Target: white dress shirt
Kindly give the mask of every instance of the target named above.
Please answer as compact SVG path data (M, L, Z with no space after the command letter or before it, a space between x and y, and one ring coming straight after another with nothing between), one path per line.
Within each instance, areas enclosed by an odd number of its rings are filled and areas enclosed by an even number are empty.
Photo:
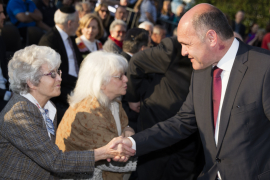
M57 25L55 26L59 33L63 41L66 51L68 59L68 70L69 68L68 74L72 76L77 77L78 75L75 68L75 61L74 56L76 56L73 52L72 48L70 46L68 39L69 37L67 33L65 32L60 28Z
M223 70L221 74L222 85L222 89L220 103L217 120L216 123L215 133L215 137L216 147L218 143L218 139L220 120L220 115L223 103L224 98L226 91L227 86L231 71L236 55L239 48L239 41L236 39L235 38L232 44L227 52L219 62L218 61L217 67L218 67ZM136 143L132 137L128 137L132 142L132 149L136 150ZM220 173L218 172L219 179L221 179Z
M113 116L116 123L117 130L118 132L118 136L122 135L121 134L121 126L119 114L119 103L115 101L113 101L112 103L111 101L110 107L109 107L111 111Z
M52 121L53 122L55 118L56 113L56 109L53 104L49 101L45 104L45 105L43 109L48 109L49 117ZM38 101L29 93L25 94L19 94L24 97L34 104L35 105L37 106L41 113L43 117L43 118L46 125L46 117L43 115L40 104L39 105ZM48 135L51 139L50 133L48 131ZM56 128L55 131L56 133Z

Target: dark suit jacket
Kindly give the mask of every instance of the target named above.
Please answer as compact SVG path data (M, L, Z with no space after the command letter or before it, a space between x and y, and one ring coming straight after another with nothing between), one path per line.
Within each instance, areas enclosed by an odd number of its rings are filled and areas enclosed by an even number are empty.
M239 29L239 34L241 35L244 40L246 36L245 32L246 28L241 22ZM236 30L235 25L235 21L232 21L232 28L234 32Z
M62 153L54 142L55 137L49 138L44 120L38 108L31 102L22 96L14 94L6 106L0 114L0 179L19 179L23 180L54 179L55 176L59 176L62 178L73 178L77 175L84 175L85 171L89 176L89 173L94 171L95 160L94 159L94 151L88 151ZM56 130L56 117L53 124ZM66 172L66 176L62 174Z
M129 102L137 102L141 100L141 105L138 120L138 131L144 130L175 115L179 110L185 100L188 93L192 71L192 65L189 59L181 55L181 44L178 42L176 37L162 39L160 44L156 47L139 52L133 56L130 61L127 76L129 80L127 84L128 85L126 99ZM200 148L199 136L195 134L192 136L184 141L186 142L179 143L157 152L148 154L140 159L142 160L137 162L147 161L142 164L145 165L152 163L151 167L142 167L143 172L145 168L147 172L139 173L139 176L143 176L146 177L145 173L149 172L149 168L153 167L154 175L150 174L146 179L151 177L153 179L192 179L194 171L195 162L198 158L198 153ZM151 81L147 75L155 73ZM175 160L166 160L168 157ZM171 170L175 167L179 170ZM137 170L140 171L139 165ZM157 169L161 167L163 169Z
M202 70L194 71L192 76L190 88L188 96L179 113L166 121L158 124L152 128L133 136L136 142L138 155L144 154L170 145L186 138L195 132L199 131L203 146L206 164L198 180L214 180L218 170L223 180L253 180L257 179L262 180L270 180L270 155L269 151L270 147L269 141L270 137L270 100L269 96L270 92L270 52L260 48L250 46L241 42L232 68L225 95L220 118L219 138L217 148L215 144L212 111L212 66Z
M74 89L77 79L77 78L68 74L69 66L67 54L64 44L60 35L56 27L54 27L42 37L39 43L39 45L43 46L47 46L50 47L60 54L62 62L59 68L63 71L62 72L61 95L57 98L53 100L54 102L59 101L66 104L67 106L67 95ZM76 58L78 62L79 67L82 61L82 57L75 42L75 37L71 37L71 38L76 55Z

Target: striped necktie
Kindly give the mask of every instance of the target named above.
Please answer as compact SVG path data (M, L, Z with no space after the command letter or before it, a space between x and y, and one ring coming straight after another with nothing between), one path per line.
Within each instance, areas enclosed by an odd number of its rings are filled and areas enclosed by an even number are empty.
M47 129L50 134L55 135L55 133L54 126L52 121L49 117L48 111L49 113L48 109L44 109L45 113L46 125Z

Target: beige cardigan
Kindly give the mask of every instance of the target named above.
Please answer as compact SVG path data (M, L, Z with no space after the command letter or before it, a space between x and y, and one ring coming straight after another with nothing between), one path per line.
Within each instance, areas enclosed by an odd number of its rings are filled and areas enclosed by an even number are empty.
M95 149L103 146L110 142L114 137L118 137L117 127L113 116L109 108L100 105L96 98L89 97L79 102L74 108L70 106L65 113L58 127L56 134L56 144L60 150L65 151L81 151ZM128 124L128 119L126 114L122 107L121 101L119 104L119 115L121 126L122 131ZM123 179L123 174L119 173L115 173L103 171L103 180L118 180Z

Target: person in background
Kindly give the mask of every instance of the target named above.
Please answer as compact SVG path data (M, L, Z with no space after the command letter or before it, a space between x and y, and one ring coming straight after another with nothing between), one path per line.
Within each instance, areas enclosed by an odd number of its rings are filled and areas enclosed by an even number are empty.
M152 35L154 26L151 22L147 21L145 21L141 23L138 27L138 28L145 29L147 31L148 31L150 38Z
M99 17L98 17L94 14L87 14L82 18L80 19L79 24L79 28L78 28L76 33L77 37L76 39L76 43L80 52L81 52L82 57L84 58L90 53L95 51L102 50L102 43L98 40L103 34L103 26L101 21Z
M19 30L20 34L23 39L23 43L27 42L26 41L27 35L27 27L37 26L46 31L50 30L51 28L43 22L43 19L42 14L38 9L33 1L29 0L10 0L7 5L7 14L8 14L11 21Z
M141 4L140 5L140 11L141 15L138 21L140 22L138 23L141 23L145 21L149 21L154 24L155 24L155 23L157 19L157 11L153 0L143 0Z
M0 36L0 73L0 112L4 108L10 98L12 94L8 89L7 86L7 79L5 79L9 77L5 76L4 78L4 74L6 70L7 72L7 67L6 50L5 45L2 36ZM4 25L4 21L6 18L4 14L3 3L3 2L4 1L0 0L0 30L2 29Z
M80 19L85 15L89 13L91 13L91 4L87 1L83 2L78 2L75 4L75 8L77 12L78 10L79 18Z
M247 44L258 47L261 47L263 38L265 34L265 29L258 29L257 33L254 39Z
M178 5L178 8L177 6L175 16L173 20L174 23L178 23L183 15L184 15L185 11L185 10L184 6L185 7L183 4L179 4L181 5Z
M166 30L163 26L157 25L155 25L153 29L153 33L151 37L153 46L157 46L161 41L163 39L166 37Z
M76 12L75 8L71 6L70 7L64 6L57 10L54 17L55 24L56 24L54 28L45 34L40 40L39 45L46 46L50 47L60 54L62 63L61 62L60 68L63 74L62 80L61 95L57 97L52 99L52 100L56 105L58 113L57 112L58 120L60 121L65 112L68 107L67 99L67 95L71 93L74 88L76 83L80 65L82 61L82 57L80 52L75 41L76 30L77 30L79 21L78 12Z
M266 28L266 33L263 38L262 42L261 47L262 48L269 50L270 50L270 24L268 24Z
M43 20L44 23L51 28L53 28L55 26L54 19L54 13L55 13L57 9L55 5L54 0L38 0L36 4L37 7L42 14Z
M9 179L24 180L28 179L39 180L45 180L62 178L65 179L76 178L90 178L95 169L95 162L105 159L111 158L117 155L121 156L124 151L124 147L120 146L113 149L111 148L112 142L122 142L115 139L97 148L90 149L86 151L80 151L64 152L58 148L55 142L56 132L57 112L55 106L50 100L53 97L59 96L61 92L61 70L58 69L61 62L60 55L55 51L49 47L32 45L16 52L9 63L9 67L10 87L14 93L12 97L0 114L0 157L1 161L0 168L0 177L5 180ZM126 156L120 161L127 161Z
M100 148L110 142L113 138L121 135L124 137L128 137L134 134L134 130L128 126L128 119L126 114L122 107L120 96L125 95L126 94L127 82L128 80L125 74L128 64L126 60L122 56L111 53L97 51L99 52L94 52L87 56L82 63L81 69L79 73L79 77L74 90L73 94L69 96L68 100L70 105L57 129L56 138L56 144L62 152L83 151ZM106 171L102 171L102 176L103 180L123 180L123 173L112 172ZM99 162L99 164L107 164L104 162ZM117 169L120 171L121 167Z
M126 21L127 19L127 11L125 7L123 6L118 6L118 8L116 10L115 15L115 19Z
M238 33L242 36L243 39L245 39L245 34L246 28L244 24L242 24L243 21L245 17L245 12L241 10L237 12L235 16L235 21L232 21L232 27L233 31L237 32Z
M104 28L104 32L103 37L99 39L102 43L103 44L104 44L108 37L110 33L109 28L110 30L110 25L112 22L111 16L109 11L108 9L108 5L104 3L100 3L97 7L96 5L95 11L94 13L102 20L103 28Z
M129 0L120 0L119 4L121 5L119 6L127 7L129 4Z
M259 25L255 23L253 23L250 28L249 33L248 32L247 36L245 40L245 44L246 42L247 44L254 39L257 34L259 27Z
M160 16L160 19L169 21L173 21L174 17L175 17L174 13L172 13L171 8L171 4L170 0L164 0L163 3L163 5Z
M122 52L123 40L126 33L127 26L125 22L121 20L115 20L111 23L110 28L110 35L108 39L105 43L103 47L104 50L108 52L111 52L119 54Z

